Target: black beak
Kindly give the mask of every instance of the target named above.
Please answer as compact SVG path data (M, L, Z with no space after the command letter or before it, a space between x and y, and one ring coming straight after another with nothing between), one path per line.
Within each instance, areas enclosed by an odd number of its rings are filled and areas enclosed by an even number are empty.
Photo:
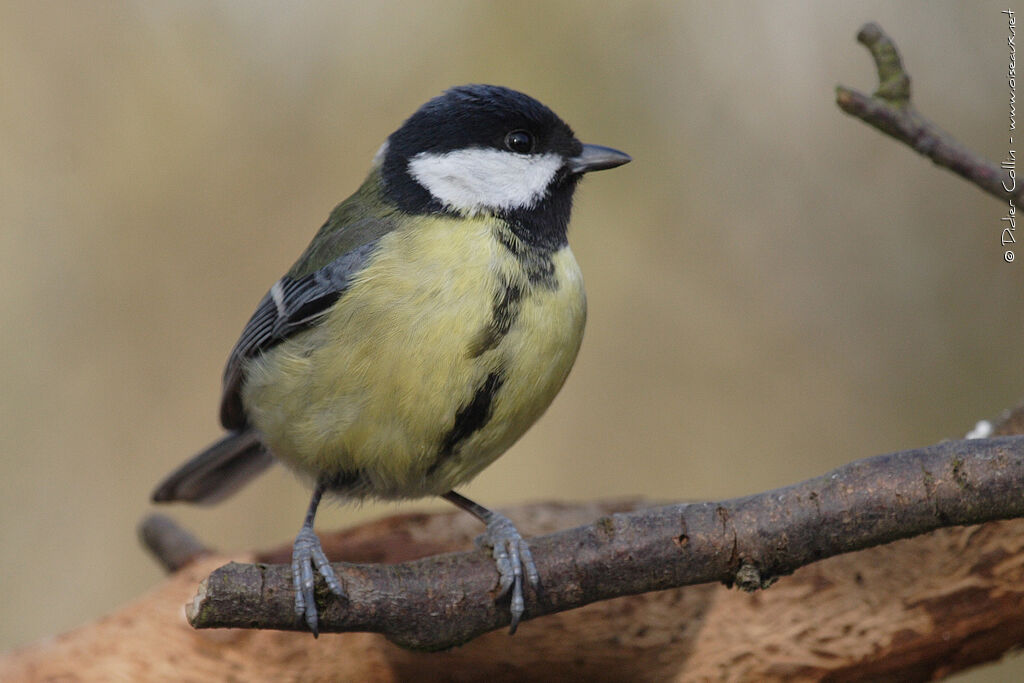
M607 147L596 145L584 144L581 154L568 160L568 167L571 173L575 175L618 167L631 161L631 157L623 152Z

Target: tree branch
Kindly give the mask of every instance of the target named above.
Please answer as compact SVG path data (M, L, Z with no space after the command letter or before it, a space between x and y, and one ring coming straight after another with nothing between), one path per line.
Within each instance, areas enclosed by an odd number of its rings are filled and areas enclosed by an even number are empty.
M1024 436L950 442L853 462L815 479L765 493L725 501L676 505L604 517L589 525L530 540L542 580L541 594L529 596L527 618L568 610L599 600L687 585L719 581L751 591L771 584L775 579L813 561L946 527L1024 516ZM335 567L350 597L342 604L328 596L323 585L318 588L322 632L372 631L382 633L401 646L421 650L447 649L508 623L507 606L492 601L497 575L485 551L440 555L392 566L338 563ZM227 627L303 629L293 612L293 595L288 566L231 564L212 573L187 611L190 623L197 628Z
M911 103L910 77L905 71L895 44L876 23L867 23L858 31L857 40L868 48L876 64L879 80L879 87L872 96L841 86L836 87L836 102L841 109L909 146L938 165L951 170L988 193L1001 199L1020 199L1024 192L1024 184L1018 184L1012 193L1005 189L1012 186L1007 172L968 149L918 112Z
M211 554L211 550L204 546L201 541L167 516L155 514L145 518L138 528L139 539L167 572L174 572L203 556Z

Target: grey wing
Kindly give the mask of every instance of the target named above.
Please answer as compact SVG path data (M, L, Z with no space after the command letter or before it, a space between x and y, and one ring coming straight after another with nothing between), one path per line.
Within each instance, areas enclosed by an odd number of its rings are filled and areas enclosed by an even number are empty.
M362 269L378 242L374 240L359 246L314 272L295 278L286 275L273 285L260 302L231 353L224 374L221 408L221 421L224 427L231 430L241 429L247 424L240 394L246 360L273 347L298 332L311 326L328 311L349 287L353 275Z

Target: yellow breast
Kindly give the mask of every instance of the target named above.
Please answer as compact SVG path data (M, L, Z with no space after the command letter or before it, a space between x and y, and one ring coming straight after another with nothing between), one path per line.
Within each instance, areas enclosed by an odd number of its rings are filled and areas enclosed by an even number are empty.
M354 496L401 498L443 493L475 476L510 446L543 413L561 387L575 359L581 341L585 318L585 299L580 271L568 246L556 252L535 252L518 243L503 223L493 219L422 218L410 229L388 233L374 256L320 324L273 348L249 364L242 397L252 424L261 431L274 454L301 472L331 478L335 487Z

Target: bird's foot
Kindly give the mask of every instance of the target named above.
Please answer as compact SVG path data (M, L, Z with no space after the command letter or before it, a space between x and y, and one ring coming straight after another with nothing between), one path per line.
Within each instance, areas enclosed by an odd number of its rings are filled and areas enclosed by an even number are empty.
M475 540L479 547L490 547L500 576L498 599L511 592L510 603L511 618L510 634L514 634L525 609L525 603L523 591L524 579L536 591L539 587L539 574L528 545L510 520L501 514L489 511L491 516L486 525L486 532Z
M296 595L295 600L295 612L298 617L303 618L314 636L318 636L318 617L314 592L314 566L325 581L331 592L343 600L346 596L336 575L323 551L318 537L310 526L303 526L295 540L293 547L291 570Z

